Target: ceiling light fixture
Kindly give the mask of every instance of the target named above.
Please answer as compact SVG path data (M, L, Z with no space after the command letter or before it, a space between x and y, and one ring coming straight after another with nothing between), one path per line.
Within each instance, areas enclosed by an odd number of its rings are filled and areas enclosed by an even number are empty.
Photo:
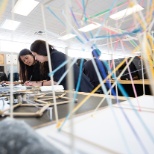
M75 37L77 36L74 34L67 34L63 36L57 39L63 40L67 40Z
M1 24L1 28L11 30L16 30L17 28L20 24L20 22L12 20L6 19L2 25Z
M12 12L18 14L25 16L26 16L37 6L39 2L34 0L29 0L31 1L27 0L18 0L13 9Z
M143 7L142 7L138 4L134 5L133 7L129 7L129 8L123 10L111 15L110 18L115 19L113 20L118 20L122 18L124 18L130 15L140 11L144 9Z
M101 26L101 24L94 22L86 26L79 29L77 30L84 32L86 32L91 31Z

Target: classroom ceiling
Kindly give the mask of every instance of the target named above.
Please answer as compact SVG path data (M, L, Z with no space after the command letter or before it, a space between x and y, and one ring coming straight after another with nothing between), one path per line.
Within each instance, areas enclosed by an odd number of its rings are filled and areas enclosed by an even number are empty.
M13 19L21 22L18 28L14 31L12 31L0 28L0 36L0 40L9 40L17 42L26 43L31 44L34 40L39 39L47 39L49 43L55 46L59 47L63 47L68 46L75 49L86 48L90 49L94 44L99 48L100 48L107 53L110 48L112 52L115 51L120 53L124 50L130 53L134 47L134 44L139 44L138 38L142 32L142 26L141 22L137 21L137 17L133 16L132 15L117 21L109 18L110 14L112 14L126 8L131 4L126 0L67 0L35 0L39 2L39 3L35 9L27 16L24 16L16 14L12 14L11 12L13 4L11 3L14 1L6 0L1 1L0 16L0 27L5 19ZM78 29L93 22L101 23L102 27L92 31L91 32L81 33ZM138 4L145 8L141 13L142 14L136 14L145 18L146 9L149 9L150 4L150 0L137 0ZM71 33L77 34L77 37L70 39L66 41L62 41L57 38L64 35L69 31ZM45 32L45 35L39 32ZM95 39L101 36L101 38ZM16 0L13 2L16 3Z

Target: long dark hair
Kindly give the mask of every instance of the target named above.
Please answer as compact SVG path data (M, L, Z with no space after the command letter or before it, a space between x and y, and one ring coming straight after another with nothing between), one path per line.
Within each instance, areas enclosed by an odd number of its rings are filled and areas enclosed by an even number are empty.
M28 72L30 69L34 69L32 67L25 64L23 62L20 57L20 56L31 55L34 59L34 63L35 61L35 59L33 55L30 50L26 49L22 49L24 50L21 50L18 56L19 65L19 69L20 79L21 80L24 82L28 80L29 80L28 77Z
M31 51L33 51L40 55L47 56L47 52L46 43L44 40L37 40L33 42L30 47ZM49 47L49 49L50 54L53 50L55 48L51 45L47 43L48 49Z

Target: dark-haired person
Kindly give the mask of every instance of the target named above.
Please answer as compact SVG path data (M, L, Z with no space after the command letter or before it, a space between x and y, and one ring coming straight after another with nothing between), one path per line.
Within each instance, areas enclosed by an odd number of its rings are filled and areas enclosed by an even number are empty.
M51 64L53 72L56 68L57 68L64 62L67 60L67 56L64 53L60 52L53 48L53 46L49 44L42 40L37 40L32 43L30 48L32 52L35 57L35 59L41 62L42 63L48 61L47 52L46 43L49 49L51 60ZM80 86L78 91L83 92L91 92L93 88L93 87L88 78L82 72ZM54 73L53 78L55 82L58 82L59 80L66 71L68 66L64 65L59 70ZM79 67L75 64L73 64L74 82L74 88L76 91L79 75ZM66 81L66 75L61 82L60 84L63 85L65 90L69 88L66 86L70 83Z
M80 58L78 59L77 59L76 63L78 66L79 67L80 67L82 60L83 62L83 66L86 61L87 63L87 60L85 59Z
M43 80L50 80L50 78L48 76L49 69L48 68L48 64L47 62L43 63L41 63L35 60L35 58L31 52L31 51L27 49L22 49L24 50L21 50L18 56L19 65L19 69L20 79L25 85L29 86L34 85L34 83L40 84L40 87Z

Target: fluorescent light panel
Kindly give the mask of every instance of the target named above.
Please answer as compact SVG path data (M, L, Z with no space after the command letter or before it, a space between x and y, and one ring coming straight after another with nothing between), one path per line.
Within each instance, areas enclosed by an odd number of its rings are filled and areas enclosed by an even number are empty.
M101 24L97 23L92 23L88 25L77 30L84 32L92 31L93 30L101 26Z
M37 6L39 2L34 0L18 0L13 9L12 12L18 14L25 16L26 16Z
M2 25L1 24L1 28L11 30L16 30L17 28L20 24L20 22L12 20L6 19Z
M75 37L77 35L73 34L69 34L65 35L57 39L63 40L67 40Z
M118 20L122 18L126 17L132 14L140 11L144 9L144 8L137 4L138 5L134 5L134 6L123 10L111 15L110 18L115 19L113 20Z

